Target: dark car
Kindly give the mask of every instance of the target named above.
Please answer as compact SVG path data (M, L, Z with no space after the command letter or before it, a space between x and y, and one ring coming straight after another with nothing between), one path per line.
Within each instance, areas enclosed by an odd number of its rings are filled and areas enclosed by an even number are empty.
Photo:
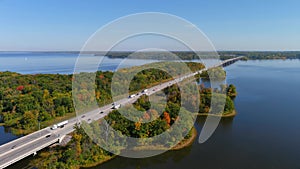
M46 138L48 138L52 135L47 135Z
M84 118L86 116L84 115L81 117Z
M10 148L13 149L17 146L15 145Z
M100 114L103 114L105 112L101 111Z

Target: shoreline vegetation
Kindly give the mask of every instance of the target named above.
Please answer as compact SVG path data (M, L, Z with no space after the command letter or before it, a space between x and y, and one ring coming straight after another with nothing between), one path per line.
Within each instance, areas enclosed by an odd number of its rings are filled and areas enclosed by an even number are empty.
M197 136L197 130L193 127L191 130L191 136L187 138L185 138L176 145L174 147L170 148L166 147L162 145L152 146L137 146L131 149L134 151L156 151L154 150L170 151L179 150L189 146L192 145L195 140Z
M235 112L235 107L233 101L237 94L236 89L234 85L222 85L218 88L213 89L205 87L203 83L198 86L184 82L179 82L184 84L188 90L181 94L179 85L175 84L168 87L161 91L161 98L157 96L155 104L149 101L151 96L144 94L136 100L131 109L125 106L117 110L113 110L104 119L97 121L93 121L90 125L84 122L79 126L75 126L75 131L71 133L72 137L69 143L65 146L50 147L40 152L32 162L33 166L40 168L75 168L95 166L112 159L116 156L95 144L86 132L91 131L96 132L97 138L100 143L107 143L114 144L112 152L118 152L127 147L126 136L137 138L151 138L167 132L162 140L151 139L146 142L142 141L129 146L139 151L147 149L152 150L156 150L160 149L169 150L172 144L179 143L170 150L178 150L191 145L197 136L197 132L192 122L194 117L205 115L209 115L213 91L215 92L216 104L223 104L222 100L226 99L224 110L219 110L216 112L232 112L221 115L224 117L231 117ZM86 84L87 79L84 79L88 73L81 73L75 77L68 75L48 75L50 74L25 75L9 72L0 72L0 110L1 122L7 126L15 129L15 132L32 131L36 130L39 123L43 127L51 125L51 123L74 116L74 111L72 97L72 81L74 83L74 78L84 78L75 85L80 86L80 91L75 98L75 102L79 99L82 103L76 103L77 110L84 110L88 104L94 99L87 91L90 84ZM151 68L152 64L123 69L120 70L120 74L113 78L118 78L118 83L116 89L117 94L124 93L121 89L123 85L129 83L129 93L133 93L157 84L161 81L166 81L173 78L170 75L162 70L166 69L174 72L178 71L179 63L175 66L166 62L161 62L157 63L153 63L164 69L160 70ZM94 85L96 84L95 94L96 100L99 105L105 105L111 103L111 91L113 73L97 71ZM188 67L193 71L203 69L204 65L200 63L187 62ZM105 119L118 133L111 133L101 121ZM124 79L124 73L134 73L135 76L130 83ZM130 120L118 112L123 109L135 119ZM226 73L216 69L213 74L216 78L221 77ZM185 101L187 106L181 108L181 101ZM196 89L200 94L200 98L197 97ZM176 128L173 127L174 122L178 124ZM199 80L199 75L194 78ZM179 117L179 112L184 114ZM146 145L155 145L150 147Z
M82 168L86 168L95 167L111 160L112 160L118 156L116 155L115 155L111 157L107 157L106 159L101 160L98 162L93 163L84 165L78 167L78 169Z
M191 146L197 137L197 131L194 127L190 130L192 130L192 134L190 138L184 139L176 145L170 149L162 146L154 146L152 147L148 146L144 146L134 147L133 150L136 151L153 151L160 150L173 151L177 151L187 147ZM79 166L85 168L98 166L99 165L114 159L114 158L118 156L115 155L115 156L106 159L102 161L100 161L96 163L83 166Z
M192 129L192 133L191 137L183 140L174 147L170 150L178 150L191 146L197 137L197 133L198 134L196 129L193 127Z
M217 114L207 113L199 113L198 116L206 116L204 117L209 116L220 117L224 118L229 117L235 117L237 113L236 110L232 110L231 112L225 112L221 114Z

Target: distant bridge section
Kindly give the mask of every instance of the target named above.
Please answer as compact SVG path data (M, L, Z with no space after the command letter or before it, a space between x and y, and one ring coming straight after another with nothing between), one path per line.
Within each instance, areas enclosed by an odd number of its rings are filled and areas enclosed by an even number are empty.
M241 60L241 59L245 57L243 56L239 56L241 57L238 57L226 60L222 61L222 64L221 62L220 66L225 67L230 65L233 64L239 60Z

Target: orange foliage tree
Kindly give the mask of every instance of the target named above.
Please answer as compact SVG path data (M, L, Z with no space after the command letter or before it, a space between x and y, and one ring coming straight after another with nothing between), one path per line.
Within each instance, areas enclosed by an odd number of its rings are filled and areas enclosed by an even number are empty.
M170 127L171 120L170 116L168 112L164 112L164 121L165 119L167 123Z
M140 130L141 124L140 122L135 122L135 128L136 130Z

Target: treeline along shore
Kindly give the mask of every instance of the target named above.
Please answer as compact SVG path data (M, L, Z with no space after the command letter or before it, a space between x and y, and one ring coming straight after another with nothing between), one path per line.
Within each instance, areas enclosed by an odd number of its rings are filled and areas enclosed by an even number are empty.
M245 57L241 60L260 60L283 59L300 59L300 51L225 51L203 52L181 51L170 51L174 54L175 54L173 59L194 60L198 60L200 55L202 60L203 59L219 59L224 60L229 59L235 57L243 56ZM148 58L162 60L167 59L165 60L170 59L171 55L169 53L171 52L140 52L137 54L131 51L123 52L125 51L114 51L110 52L106 52L108 53L102 52L98 53L96 52L93 54L97 55L102 56L104 55L110 58L125 58L146 59L150 59Z

